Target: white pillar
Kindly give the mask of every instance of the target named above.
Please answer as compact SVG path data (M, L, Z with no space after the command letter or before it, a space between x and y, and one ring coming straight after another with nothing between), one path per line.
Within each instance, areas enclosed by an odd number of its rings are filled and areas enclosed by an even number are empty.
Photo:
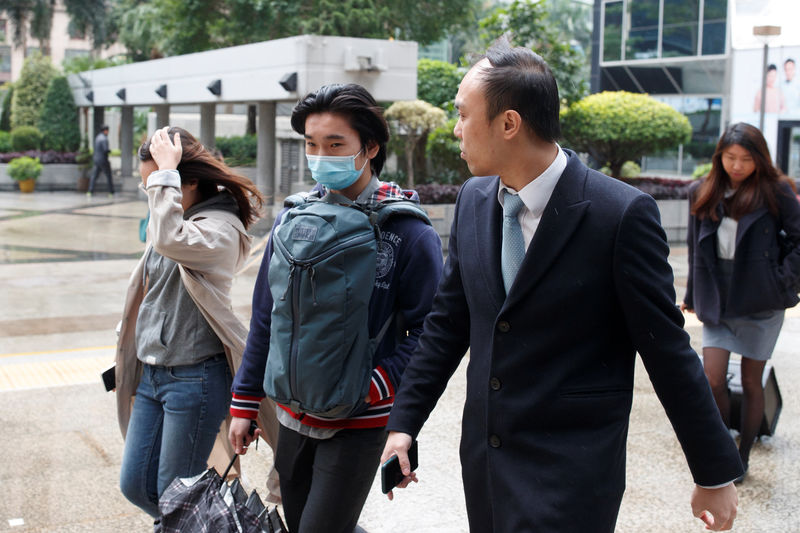
M204 103L200 105L200 141L206 148L211 149L215 146L215 123L216 103Z
M120 136L121 174L123 180L133 176L133 153L134 149L133 145L134 125L134 110L133 106L121 106L121 113Z
M162 104L154 106L156 114L156 128L159 129L169 125L169 110L170 106Z
M275 139L276 103L260 101L257 105L257 164L256 185L265 197L265 204L271 206L274 202L274 197L276 188L275 181Z

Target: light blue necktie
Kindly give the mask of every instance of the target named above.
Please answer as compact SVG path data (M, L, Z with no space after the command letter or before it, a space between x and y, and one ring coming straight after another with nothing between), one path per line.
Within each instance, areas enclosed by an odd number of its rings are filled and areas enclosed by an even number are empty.
M505 289L508 294L525 255L525 248L522 230L518 218L518 212L525 206L519 195L512 194L504 189L502 250L501 255L501 267Z

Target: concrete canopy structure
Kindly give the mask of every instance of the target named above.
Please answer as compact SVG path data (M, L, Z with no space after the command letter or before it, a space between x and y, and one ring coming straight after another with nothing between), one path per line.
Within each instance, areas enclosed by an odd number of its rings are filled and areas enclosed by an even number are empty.
M328 83L357 83L369 90L378 101L408 100L416 98L417 42L323 36L304 35L288 38L184 55L84 72L68 76L77 106L95 108L95 131L103 121L103 108L113 106L122 108L120 141L123 177L133 175L133 107L150 105L156 110L158 128L169 124L170 105L200 105L201 125L198 137L206 146L214 146L216 104L244 103L257 105L258 126L257 185L271 203L275 190L275 131L276 103L282 101L294 102L308 92Z

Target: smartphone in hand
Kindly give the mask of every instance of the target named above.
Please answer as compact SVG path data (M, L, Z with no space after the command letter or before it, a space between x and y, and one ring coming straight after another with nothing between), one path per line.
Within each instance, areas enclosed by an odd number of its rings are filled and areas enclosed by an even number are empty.
M381 465L381 483L382 491L385 495L401 482L404 478L397 455L394 455ZM415 440L408 451L408 456L410 463L410 467L411 471L417 470L418 464L418 450L417 441Z

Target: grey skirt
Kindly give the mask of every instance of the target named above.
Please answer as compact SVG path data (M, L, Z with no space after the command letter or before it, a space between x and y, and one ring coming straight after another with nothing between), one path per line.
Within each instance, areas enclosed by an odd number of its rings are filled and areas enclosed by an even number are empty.
M754 360L765 361L770 359L784 320L785 311L780 309L775 311L767 311L744 317L721 319L719 324L703 324L703 337L702 342L703 348L710 347L721 348Z

